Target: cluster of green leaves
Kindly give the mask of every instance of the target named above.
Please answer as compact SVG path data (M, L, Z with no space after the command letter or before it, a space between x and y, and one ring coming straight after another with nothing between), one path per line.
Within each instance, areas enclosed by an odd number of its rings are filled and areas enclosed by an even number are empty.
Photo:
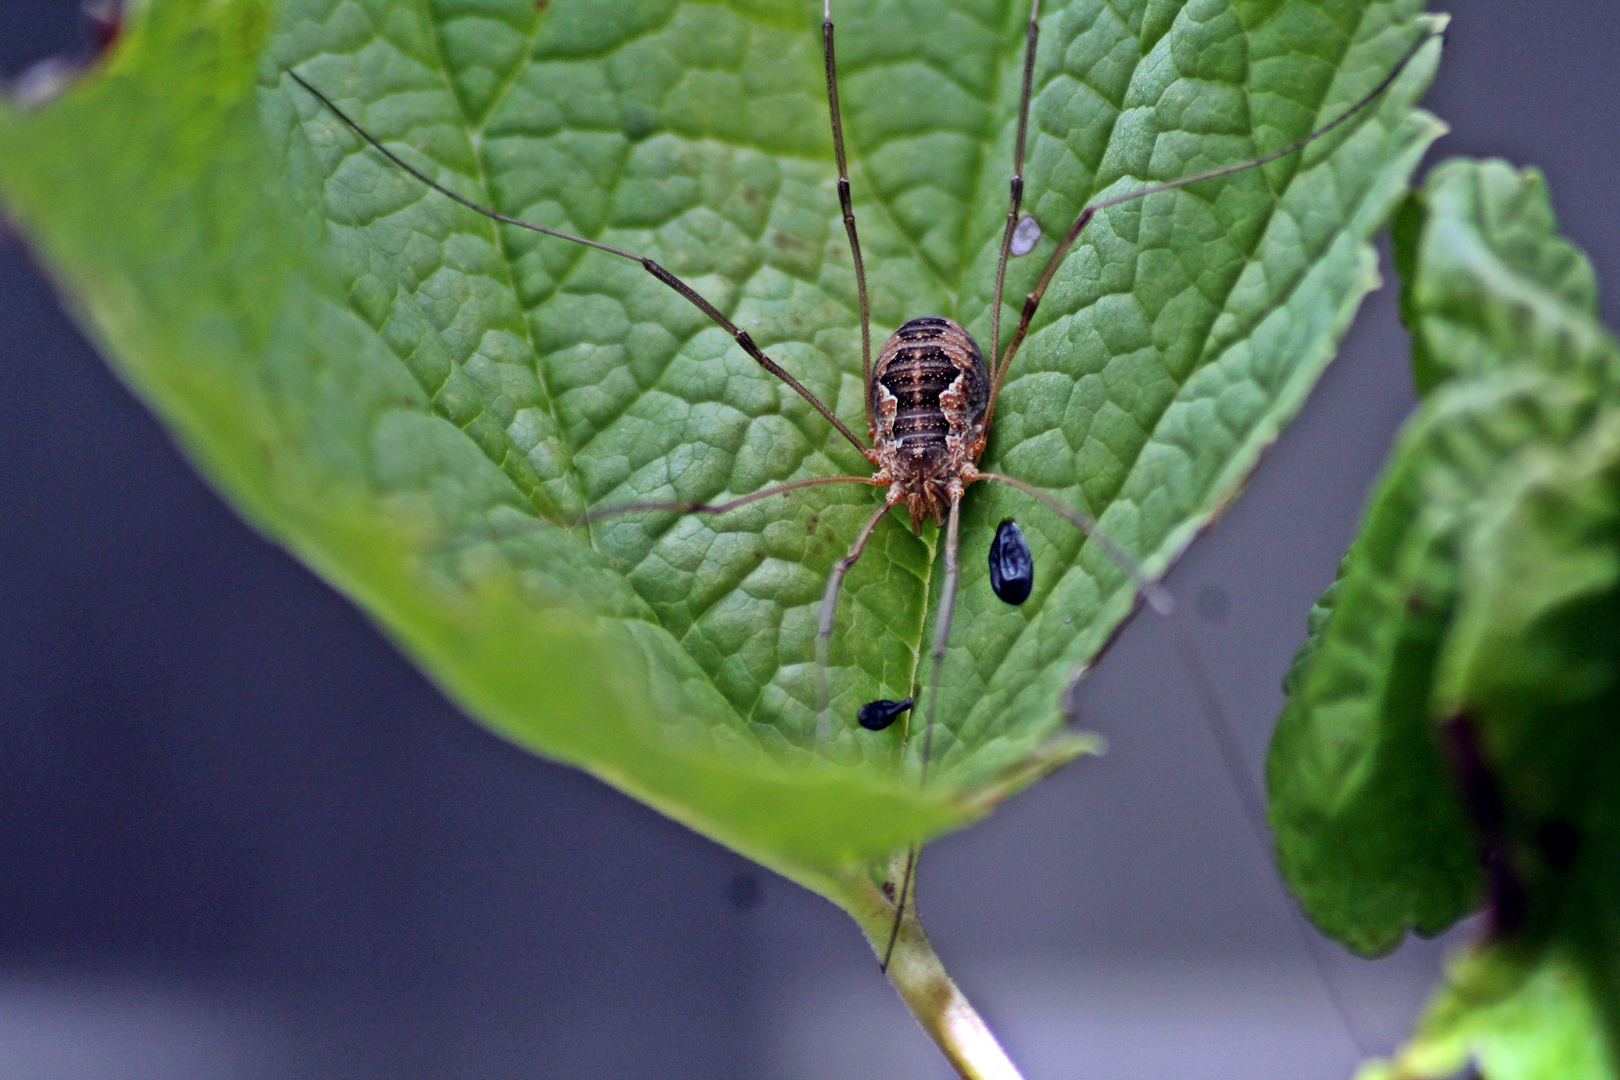
M1457 160L1438 167L1396 220L1396 253L1422 406L1404 430L1337 579L1312 615L1310 637L1288 678L1289 701L1272 744L1269 772L1272 820L1284 873L1315 922L1357 950L1373 954L1393 947L1409 929L1432 935L1483 904L1490 912L1486 941L1459 965L1401 1058L1368 1069L1368 1076L1448 1077L1473 1056L1492 1080L1615 1076L1611 1047L1620 1046L1620 568L1620 345L1598 321L1595 278L1584 255L1559 235L1541 176L1500 163Z
M814 622L824 579L876 498L870 488L815 488L716 519L657 512L587 519L581 514L637 500L721 499L789 479L864 470L863 458L717 328L633 263L491 222L426 190L367 148L286 75L295 69L415 164L481 204L653 256L709 297L859 431L863 402L852 262L838 213L814 0L422 0L151 0L134 6L119 46L58 98L34 110L0 100L0 196L116 368L167 422L192 459L245 514L369 612L472 715L523 746L581 767L724 843L812 886L980 813L1001 794L1090 744L1065 736L1060 693L1133 609L1126 576L1057 517L1017 492L974 490L966 505L963 595L944 677L936 764L926 791L901 759L901 726L876 736L851 723L861 701L912 693L938 577L935 534L886 519L846 586L833 649L831 735L815 716ZM1439 126L1412 107L1433 73L1437 41L1362 115L1305 151L1259 169L1118 207L1095 222L1054 283L1003 397L987 462L1087 507L1155 573L1224 506L1311 387L1376 273L1370 244ZM1069 0L1043 14L1026 200L1047 237L1012 269L1017 298L1086 200L1260 155L1313 130L1368 92L1433 24L1417 0ZM924 312L955 316L983 338L1006 189L1027 6L1001 0L839 0L840 75L878 336ZM1019 517L1038 560L1037 593L1018 610L995 602L984 578L989 523Z

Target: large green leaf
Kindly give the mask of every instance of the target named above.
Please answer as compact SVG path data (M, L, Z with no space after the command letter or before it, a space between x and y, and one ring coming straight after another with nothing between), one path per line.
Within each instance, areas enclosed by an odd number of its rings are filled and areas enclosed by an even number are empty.
M1620 409L1611 407L1569 448L1533 447L1506 468L1462 549L1458 608L1441 651L1433 706L1438 714L1460 717L1474 731L1489 774L1470 783L1489 785L1500 806L1491 855L1517 895L1513 923L1457 959L1409 1044L1391 1061L1371 1064L1358 1080L1443 1080L1472 1060L1490 1080L1615 1080L1620 1033L1620 734L1614 723L1620 712Z
M1586 387L1533 371L1513 370L1436 391L1402 435L1328 603L1326 619L1290 680L1291 696L1275 731L1268 763L1270 814L1283 875L1317 925L1362 953L1379 953L1395 946L1410 928L1430 935L1445 928L1477 904L1479 875L1474 839L1439 752L1430 704L1438 652L1457 603L1459 548L1504 462L1530 445L1565 443L1592 421L1598 405Z
M1437 666L1464 596L1464 554L1485 517L1516 500L1526 470L1586 438L1602 418L1620 351L1596 318L1595 285L1584 256L1558 234L1543 182L1534 171L1517 172L1498 162L1451 161L1437 168L1403 210L1396 229L1397 259L1403 274L1403 314L1414 335L1414 369L1429 396L1398 442L1337 581L1312 614L1309 637L1287 682L1290 698L1273 740L1268 768L1271 810L1283 872L1314 921L1350 946L1368 953L1391 949L1408 929L1435 934L1482 900L1476 840L1440 752L1435 721L1458 713L1455 690L1437 695ZM1522 671L1528 645L1519 639L1476 671Z
M1054 515L1014 492L975 490L968 499L962 599L947 663L931 787L899 768L900 727L875 736L850 722L857 703L913 691L940 556L934 535L886 519L846 585L832 655L833 734L817 732L813 623L824 579L876 497L868 488L815 488L718 518L639 513L578 524L581 513L639 499L717 499L781 480L863 469L862 457L702 316L630 262L491 223L425 190L365 147L286 75L295 68L411 161L480 203L648 254L692 282L856 428L862 427L853 274L836 204L819 55L819 4L773 0L707 4L644 0L283 0L152 0L136 7L118 51L60 99L34 112L0 106L0 194L116 364L219 486L257 522L360 603L474 715L520 743L584 768L806 883L972 817L1002 793L1087 745L1061 736L1060 690L1132 610L1126 577ZM1411 108L1434 68L1432 44L1357 121L1274 165L1119 207L1097 220L1057 277L1009 383L986 461L1085 505L1155 573L1228 501L1309 389L1376 273L1369 244L1439 125ZM1333 117L1374 86L1430 25L1414 0L1202 0L1186 4L1076 0L1043 16L1027 197L1048 238L1013 269L1017 297L1087 199L1272 151ZM951 314L985 337L1026 10L1020 5L861 0L837 6L843 96L878 333L921 313ZM1022 520L1040 568L1035 597L1013 610L991 597L983 555L988 524L1006 514Z

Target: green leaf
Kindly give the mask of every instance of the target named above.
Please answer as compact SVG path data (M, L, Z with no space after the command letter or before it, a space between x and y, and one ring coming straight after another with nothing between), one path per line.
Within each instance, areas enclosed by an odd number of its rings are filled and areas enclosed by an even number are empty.
M1535 447L1502 476L1463 549L1461 600L1440 660L1434 707L1439 714L1469 717L1504 805L1503 856L1526 896L1523 952L1536 945L1576 963L1595 998L1612 1046L1620 1047L1620 733L1614 721L1620 714L1620 409L1608 408L1585 436L1566 449Z
M1452 161L1435 170L1401 214L1395 229L1397 262L1403 273L1403 314L1414 335L1414 369L1429 396L1400 439L1337 580L1312 614L1309 636L1287 680L1290 697L1273 740L1267 770L1282 871L1315 922L1356 950L1373 954L1393 947L1408 929L1436 934L1478 903L1481 885L1476 842L1439 749L1434 721L1457 713L1457 690L1437 692L1437 666L1461 605L1476 604L1464 579L1464 553L1490 513L1516 501L1519 471L1591 434L1619 352L1595 316L1595 286L1585 257L1556 234L1544 186L1534 171L1516 173L1500 163ZM1473 670L1525 673L1522 638Z
M1355 1080L1446 1080L1459 1074L1471 1061L1489 1080L1612 1080L1616 1075L1604 1037L1600 1010L1581 971L1567 956L1551 952L1528 958L1507 946L1485 946L1466 955L1453 964L1444 986L1424 1015L1413 1040L1392 1060L1369 1063L1358 1072Z
M1620 708L1620 410L1609 408L1582 439L1566 449L1534 447L1496 482L1463 551L1461 601L1448 633L1436 681L1434 709L1439 715L1466 715L1479 725L1487 753L1501 772L1507 795L1518 811L1536 820L1580 821L1591 788L1619 779L1590 773L1605 758L1596 745L1609 739Z
M1514 170L1504 162L1455 159L1440 164L1399 213L1394 231L1397 266L1402 278L1402 314L1412 334L1414 374L1419 390L1425 394L1448 378L1484 373L1526 361L1561 371L1584 371L1613 386L1620 371L1620 352L1610 334L1597 321L1597 284L1587 257L1559 234L1544 180L1536 169Z
M1357 951L1373 954L1393 948L1408 929L1436 934L1476 905L1479 874L1473 837L1438 752L1430 705L1438 651L1457 602L1459 547L1503 463L1528 445L1565 443L1590 422L1598 405L1584 385L1529 370L1513 370L1446 386L1435 392L1401 435L1332 595L1330 615L1291 679L1293 692L1274 733L1268 764L1270 815L1283 874L1316 924Z
M930 787L901 765L901 725L875 736L850 722L860 702L913 692L941 554L932 528L915 538L898 515L884 522L846 584L832 649L833 732L823 738L816 714L815 613L827 573L875 502L869 488L814 488L717 518L642 512L578 523L581 513L639 500L718 499L789 479L864 470L864 459L695 310L631 262L488 222L399 174L290 80L294 68L407 158L479 203L650 255L693 284L858 429L863 406L853 276L839 217L820 69L819 4L767 0L721 5L649 0L367 0L154 0L136 7L114 56L37 112L0 105L0 194L114 363L228 498L366 610L473 715L518 743L585 768L699 830L813 886L918 837L965 823L1004 793L1090 745L1062 735L1061 690L1132 610L1130 582L1053 514L1014 491L974 490L967 501L962 596L948 656ZM1057 276L1009 382L985 462L1082 503L1155 574L1227 503L1319 374L1375 273L1369 245L1439 125L1413 109L1439 49L1430 44L1368 111L1298 156L1112 209L1093 224ZM1011 274L1015 298L1086 200L1272 151L1332 118L1378 83L1432 22L1414 0L1246 0L1164 5L1076 0L1043 16L1026 199L1049 238ZM841 85L878 334L928 312L955 316L985 339L1027 8L862 1L838 5ZM990 522L1017 515L1038 559L1037 594L1016 610L991 597L983 554Z
M1341 562L1335 581L1314 602L1307 616L1307 634L1305 642L1300 647L1283 679L1282 690L1286 696L1294 696L1310 669L1330 621L1344 582L1344 577L1352 554L1348 554Z

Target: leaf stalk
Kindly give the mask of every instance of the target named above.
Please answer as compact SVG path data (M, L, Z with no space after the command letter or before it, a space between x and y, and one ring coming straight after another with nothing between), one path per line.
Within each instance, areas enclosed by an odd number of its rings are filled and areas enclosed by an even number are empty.
M1022 1075L989 1028L951 978L930 943L918 919L914 903L908 903L890 948L895 922L895 901L863 874L845 880L837 900L857 922L880 960L886 951L890 954L885 974L926 1034L931 1038L963 1080L1022 1080Z

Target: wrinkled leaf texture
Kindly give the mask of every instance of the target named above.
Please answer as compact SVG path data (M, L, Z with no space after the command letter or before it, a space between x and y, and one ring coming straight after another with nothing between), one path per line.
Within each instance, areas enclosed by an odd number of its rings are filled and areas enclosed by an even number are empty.
M367 150L284 74L294 67L410 160L482 204L652 255L716 302L856 429L863 429L853 272L838 213L820 63L819 4L754 0L710 5L652 0L283 0L153 0L135 7L119 49L60 99L34 111L0 106L0 194L124 377L160 412L195 461L248 516L362 606L473 715L516 742L578 766L803 882L968 820L998 794L1084 744L1061 742L1060 690L1132 610L1129 583L1095 548L1025 496L981 488L967 499L962 597L947 663L931 787L898 767L900 725L877 737L849 722L859 702L912 692L940 562L935 536L886 519L846 585L833 650L834 739L816 739L813 625L823 581L876 498L870 488L816 488L716 519L648 513L577 523L582 512L641 499L722 499L786 479L864 470L860 456L697 312L629 262L491 223L424 190ZM1358 122L1275 165L1113 209L1094 224L1058 275L1007 387L986 461L1088 508L1155 573L1227 502L1309 390L1376 274L1369 245L1439 125L1411 107L1433 71L1434 44ZM1009 295L1020 298L1058 235L1089 198L1259 155L1313 129L1368 91L1431 23L1413 0L1199 0L1185 4L1076 0L1044 14L1025 200L1047 237L1014 265ZM1025 8L1016 4L854 0L836 6L845 115L878 336L924 312L957 317L982 339L1006 187ZM996 603L985 580L988 524L1018 517L1038 560L1036 594L1018 610Z

